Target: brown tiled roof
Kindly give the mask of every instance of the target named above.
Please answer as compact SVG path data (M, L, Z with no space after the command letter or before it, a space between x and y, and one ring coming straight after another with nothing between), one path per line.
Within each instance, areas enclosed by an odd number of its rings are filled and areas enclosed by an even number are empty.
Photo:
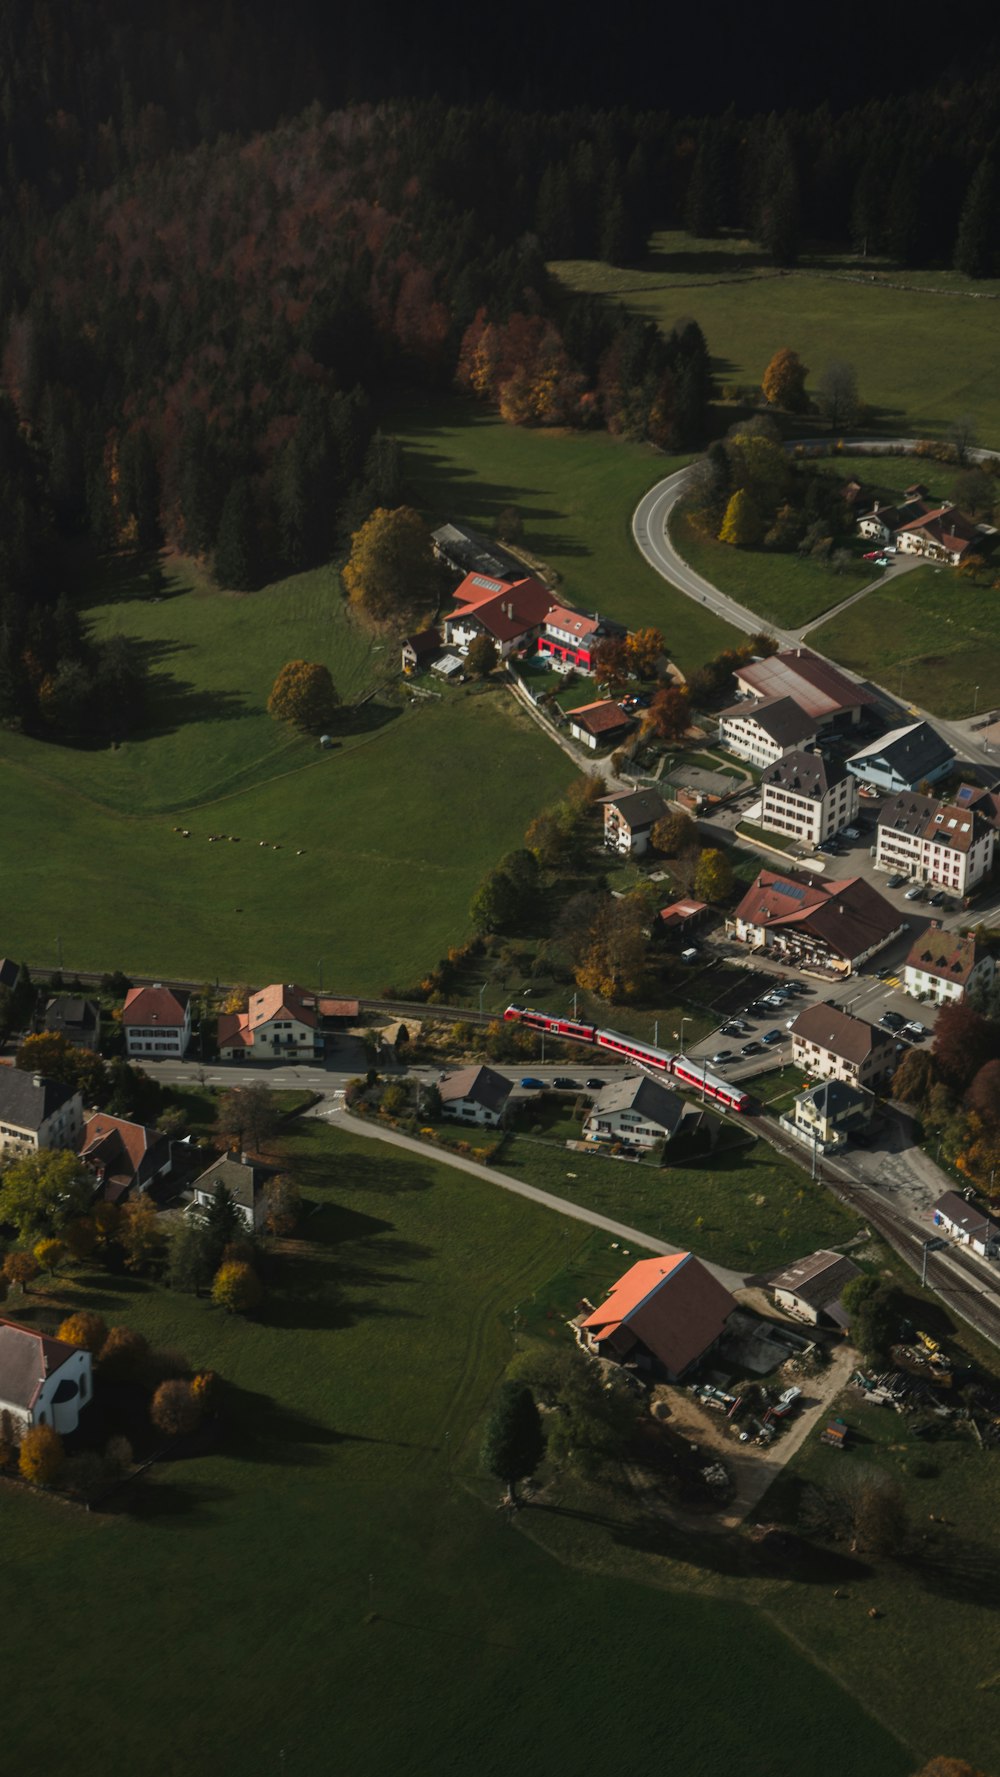
M733 1297L702 1263L688 1252L639 1261L614 1285L607 1301L582 1322L599 1342L613 1338L621 1329L637 1340L673 1375L682 1375L722 1333L729 1315L736 1305Z
M356 1018L359 1014L360 1006L358 1000L346 999L320 998L317 1002L317 1009L322 1017L333 1018Z
M821 798L848 776L846 765L841 761L830 761L818 752L796 749L776 761L763 772L761 782L763 786L779 788L799 796Z
M740 701L721 712L720 719L742 719L752 722L764 731L778 745L786 747L809 737L815 732L816 720L791 695Z
M622 712L617 703L611 700L603 700L579 707L568 712L569 721L587 732L596 736L630 728L632 724L631 719Z
M591 615L582 614L570 608L555 603L546 615L545 621L546 627L551 626L572 634L579 643L597 636L600 628L600 619Z
M822 1049L852 1063L861 1064L875 1050L892 1042L890 1037L867 1022L842 1011L837 1006L817 1004L805 1008L798 1014L791 1028L791 1036L816 1044Z
M906 790L882 806L878 822L879 827L899 831L966 853L976 840L984 835L986 826L974 811Z
M292 1018L309 1027L315 1028L317 1017L314 998L305 994L302 989L292 984L276 983L267 987L250 996L248 1011L249 1029L253 1031L263 1024L277 1018L285 1019Z
M849 959L871 950L899 930L902 921L894 908L861 877L829 882L816 882L792 874L780 875L762 870L737 908L733 917L760 928L799 927L825 943L836 954Z
M681 899L661 909L658 916L660 920L667 924L682 923L707 910L707 904L702 902L690 899Z
M471 617L499 641L511 641L543 622L554 601L550 590L533 575L509 584L503 584L477 574L469 574L455 592L456 605L444 621L452 622L464 617Z
M874 705L874 696L807 648L797 648L737 667L735 677L761 697L790 697L811 715L816 717L832 715L861 706Z
M932 921L927 930L914 941L906 960L906 965L913 969L964 985L984 953L977 951L975 935L943 931L938 921Z
M27 1410L31 1410L45 1379L78 1354L78 1347L57 1339L48 1337L18 1323L3 1318L0 1322L0 1401Z
M217 1041L220 1049L238 1046L251 1049L253 1041L249 1028L249 1016L247 1012L220 1013L217 1022Z
M122 1016L123 1024L141 1026L154 1024L166 1028L178 1028L183 1026L190 997L188 991L174 990L158 984L153 986L131 988L126 995Z
M786 1290L818 1310L837 1298L846 1284L861 1274L859 1267L843 1255L827 1250L820 1250L796 1262L777 1275L769 1279L769 1288Z
M467 1099L491 1111L498 1112L503 1109L512 1089L510 1081L486 1065L468 1067L446 1075L440 1080L439 1089L442 1103L447 1104Z

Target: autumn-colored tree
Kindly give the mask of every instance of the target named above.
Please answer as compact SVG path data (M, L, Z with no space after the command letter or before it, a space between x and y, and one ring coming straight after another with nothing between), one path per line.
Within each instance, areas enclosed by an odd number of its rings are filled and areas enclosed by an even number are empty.
M55 1428L47 1424L40 1424L27 1428L21 1442L18 1465L21 1476L26 1480L40 1486L50 1486L57 1480L65 1464L65 1458L62 1441Z
M662 633L654 627L646 626L631 633L627 639L626 654L631 672L639 679L649 679L655 676L658 663L667 650Z
M93 1195L93 1176L72 1151L63 1149L38 1149L12 1162L0 1178L0 1220L13 1226L22 1240L33 1243L50 1235L59 1235L69 1222L85 1211Z
M340 700L333 684L329 670L323 663L294 660L287 663L278 673L268 700L268 712L277 720L286 721L307 733L319 733L330 727L335 719Z
M669 810L654 825L651 831L651 838L654 846L663 856L673 857L698 844L698 833L696 825L689 815L681 810Z
M683 738L691 721L690 696L686 687L670 686L654 693L649 709L644 713L643 726L646 731L665 741L677 741Z
M732 892L733 884L733 874L732 867L725 853L715 848L706 848L699 857L694 886L696 896L705 902L720 903L728 899Z
M760 541L763 531L763 526L759 511L750 492L745 488L739 488L730 497L719 533L719 540L738 548L751 548Z
M594 670L598 683L613 691L624 689L632 670L630 653L626 637L608 636L599 641L594 657Z
M33 1252L24 1250L15 1250L7 1254L3 1260L2 1273L7 1283L18 1287L22 1292L26 1292L30 1283L39 1275L39 1264Z
M469 671L481 677L487 677L496 667L499 657L497 646L489 635L483 634L474 638L469 645L466 658Z
M267 1182L264 1194L265 1206L264 1225L271 1234L287 1236L294 1232L302 1213L302 1198L298 1183L287 1173L278 1173Z
M211 1410L217 1401L219 1393L219 1379L215 1371L207 1370L196 1374L192 1379L190 1386L193 1394L204 1412Z
M934 1059L928 1050L914 1048L907 1051L893 1077L892 1084L892 1097L900 1102L913 1104L919 1107L926 1105L936 1077Z
M94 1205L90 1218L93 1224L98 1245L106 1248L118 1238L122 1220L122 1209L119 1204L106 1201L102 1201Z
M1000 1058L985 1063L977 1072L965 1094L965 1103L968 1109L977 1113L985 1125L992 1128L1000 1126Z
M774 354L764 373L761 386L765 398L770 405L796 413L803 413L809 408L805 390L805 380L808 375L808 368L803 364L795 351L784 346Z
M622 1001L634 998L641 989L646 967L647 947L646 931L648 910L643 899L634 893L618 899L604 898L586 933L584 944L575 966L575 978L579 986L610 1001Z
M179 1377L162 1382L154 1393L150 1405L150 1416L155 1427L170 1438L189 1435L197 1429L202 1417L202 1406L195 1394L190 1382Z
M915 1774L915 1777L988 1777L980 1767L974 1767L963 1759L940 1755L933 1758Z
M62 1234L71 1256L78 1262L82 1262L92 1255L97 1242L97 1232L91 1217L80 1217L66 1225Z
M272 1091L262 1085L252 1085L244 1088L235 1088L223 1095L218 1104L216 1115L216 1132L228 1146L235 1148L247 1147L260 1152L276 1133L281 1118Z
M21 1071L39 1074L81 1091L87 1103L102 1102L108 1087L108 1072L101 1057L90 1050L71 1044L63 1033L43 1032L25 1038L17 1051L16 1064Z
M350 599L373 622L382 623L414 610L425 609L436 602L437 574L428 527L413 508L404 506L393 509L377 508L352 538L350 556L342 573Z
M247 1011L250 998L254 990L249 984L236 984L229 989L224 998L222 1007L223 1011L230 1013Z
M544 810L530 822L525 834L525 846L534 854L540 865L555 870L567 859L572 851L576 828L576 819L572 810L565 804L559 804Z
M957 1093L964 1093L983 1066L1000 1055L1000 1026L985 1018L963 1002L941 1006L935 1028L932 1049L938 1072L943 1080Z
M99 1364L102 1378L114 1381L134 1381L141 1375L149 1354L148 1341L141 1333L131 1328L119 1325L109 1330L100 1350Z
M68 1247L65 1241L54 1237L48 1237L35 1244L34 1256L42 1272L54 1274L67 1255Z
M215 1305L225 1308L229 1313L250 1314L262 1304L264 1294L260 1279L248 1263L230 1262L222 1265L213 1280L211 1295Z
M974 580L985 574L987 567L986 559L981 555L973 553L963 558L958 570L960 576L967 579Z
M100 1314L92 1310L79 1310L61 1322L57 1336L64 1342L89 1351L94 1357L99 1355L108 1336L107 1324Z
M157 1260L163 1252L164 1236L155 1202L145 1193L123 1204L118 1238L126 1256L126 1264L130 1270L142 1271Z

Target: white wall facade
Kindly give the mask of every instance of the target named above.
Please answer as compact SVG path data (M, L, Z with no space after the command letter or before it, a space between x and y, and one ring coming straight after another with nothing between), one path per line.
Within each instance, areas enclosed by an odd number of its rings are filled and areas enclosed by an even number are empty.
M782 832L814 845L850 824L858 810L859 798L857 780L848 776L829 790L822 798L767 784L762 785L762 807L760 824L766 830Z
M29 1410L0 1398L0 1437L17 1443L28 1428L43 1424L51 1425L62 1436L77 1430L81 1408L89 1403L92 1393L92 1359L89 1351L80 1350L44 1380L34 1405ZM69 1383L75 1391L68 1400L54 1401L62 1383Z
M76 1093L49 1118L44 1120L36 1130L22 1127L9 1121L0 1120L0 1154L13 1158L41 1149L53 1149L72 1148L76 1146L83 1128L82 1094Z

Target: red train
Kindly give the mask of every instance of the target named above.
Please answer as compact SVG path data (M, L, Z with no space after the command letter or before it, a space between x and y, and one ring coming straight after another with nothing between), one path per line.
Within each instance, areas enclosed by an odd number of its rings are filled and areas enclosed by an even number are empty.
M517 1021L561 1039L583 1042L603 1049L628 1062L664 1074L670 1074L682 1084L733 1111L744 1112L749 1109L750 1099L741 1088L711 1073L680 1053L666 1051L611 1030L602 1029L585 1022L550 1015L529 1007L521 1007L512 1004L505 1009L504 1018Z

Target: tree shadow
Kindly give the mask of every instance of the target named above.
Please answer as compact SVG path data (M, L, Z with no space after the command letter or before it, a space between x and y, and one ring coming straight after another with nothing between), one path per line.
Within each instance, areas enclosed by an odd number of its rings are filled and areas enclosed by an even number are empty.
M342 1163L338 1171L338 1183L343 1182L349 1189L372 1196L387 1196L408 1195L433 1188L434 1180L426 1164L409 1154L405 1160L396 1160L387 1156L355 1153ZM330 1175L328 1159L304 1157L301 1163L301 1175L304 1185L313 1179L318 1186L328 1184Z
M94 1508L103 1517L127 1516L134 1523L169 1524L175 1522L200 1528L214 1527L216 1516L209 1508L226 1505L237 1497L237 1490L216 1484L178 1480L173 1474L156 1481L141 1473L123 1484Z
M159 738L191 723L209 723L228 720L250 713L252 708L238 691L197 687L164 668L164 663L183 653L191 651L191 644L164 639L134 640L132 644L148 676L148 709L146 719L135 734L144 738Z
M167 580L163 570L163 557L159 551L96 555L91 562L86 607L141 602L163 602L193 592L193 586Z
M947 1536L939 1542L930 1543L899 1561L925 1591L947 1599L993 1611L1000 1609L1000 1552L996 1547L976 1542L968 1538Z

